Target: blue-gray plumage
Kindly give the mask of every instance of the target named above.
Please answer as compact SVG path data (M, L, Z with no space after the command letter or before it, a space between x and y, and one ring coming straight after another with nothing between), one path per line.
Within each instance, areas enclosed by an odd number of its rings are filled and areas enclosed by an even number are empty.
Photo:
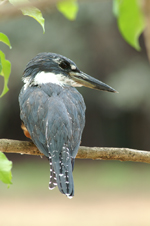
M24 72L23 77L24 85L19 95L20 113L20 117L28 131L33 142L42 153L49 158L50 166L50 177L49 188L53 189L57 184L60 191L68 197L71 198L74 194L74 186L72 172L76 155L81 141L81 137L85 123L85 104L81 95L74 87L86 86L90 88L115 92L115 90L107 85L85 74L79 70L74 62L67 58L58 54L50 53L40 53L28 63Z

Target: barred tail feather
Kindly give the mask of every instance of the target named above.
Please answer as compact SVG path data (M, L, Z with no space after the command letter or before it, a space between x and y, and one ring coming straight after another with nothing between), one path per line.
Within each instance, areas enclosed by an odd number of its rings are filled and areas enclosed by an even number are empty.
M74 185L72 172L72 168L71 159L70 159L67 161L60 161L63 159L59 159L59 161L54 161L53 164L56 175L58 188L59 188L60 192L64 194L69 198L72 198L74 195Z
M50 177L49 188L50 190L54 189L57 185L57 181L55 172L52 165L52 161L51 156L49 156L50 170Z

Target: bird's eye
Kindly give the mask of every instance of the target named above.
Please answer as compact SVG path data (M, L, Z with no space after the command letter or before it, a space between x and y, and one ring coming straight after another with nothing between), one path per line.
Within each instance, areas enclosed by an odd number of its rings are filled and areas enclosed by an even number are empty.
M59 64L59 65L62 69L66 69L70 68L70 64L67 62L64 61Z

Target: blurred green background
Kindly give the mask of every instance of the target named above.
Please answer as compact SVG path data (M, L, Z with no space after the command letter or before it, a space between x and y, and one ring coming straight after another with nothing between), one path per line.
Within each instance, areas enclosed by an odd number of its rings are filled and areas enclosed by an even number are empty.
M98 2L79 3L80 9L76 21L72 22L64 18L59 12L47 9L44 15L46 22L46 33L43 35L40 25L33 19L26 17L17 17L10 20L5 20L0 23L1 32L5 33L10 39L13 48L10 51L7 46L1 44L1 48L5 53L7 59L11 61L12 65L12 71L9 83L10 90L0 101L0 138L5 138L21 140L26 140L20 127L19 109L18 102L18 95L22 85L21 78L23 70L30 59L40 52L56 52L72 59L82 71L105 82L117 90L119 94L106 93L88 89L83 87L79 89L84 97L87 108L86 115L86 124L82 139L82 145L87 146L94 146L125 147L144 150L150 150L150 100L149 102L150 91L149 87L150 81L149 65L146 54L143 37L140 37L141 52L137 52L124 41L119 32L117 26L116 21L112 14L112 1L96 1ZM126 163L114 161L102 161L76 160L74 173L75 193L75 197L70 201L56 189L52 191L48 191L49 173L49 165L47 159L38 157L11 154L7 157L13 161L13 183L8 190L5 184L0 183L0 226L41 225L92 225L121 226L128 225L145 226L150 225L150 165L142 163ZM0 90L2 90L3 77L0 77Z

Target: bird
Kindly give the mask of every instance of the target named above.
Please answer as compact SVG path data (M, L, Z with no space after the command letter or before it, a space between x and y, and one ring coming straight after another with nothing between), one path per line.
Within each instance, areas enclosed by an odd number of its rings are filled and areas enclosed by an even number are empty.
M60 192L70 198L74 197L74 184L72 172L74 168L74 164L81 140L82 133L85 125L85 113L86 107L82 96L75 87L80 87L84 86L89 88L111 92L117 92L115 89L81 71L73 61L66 57L59 54L48 52L44 52L37 55L29 61L23 73L22 80L24 84L19 95L20 117L22 122L21 126L26 136L31 139L38 149L42 153L49 159L50 169L50 175L49 190L53 190L57 185Z

